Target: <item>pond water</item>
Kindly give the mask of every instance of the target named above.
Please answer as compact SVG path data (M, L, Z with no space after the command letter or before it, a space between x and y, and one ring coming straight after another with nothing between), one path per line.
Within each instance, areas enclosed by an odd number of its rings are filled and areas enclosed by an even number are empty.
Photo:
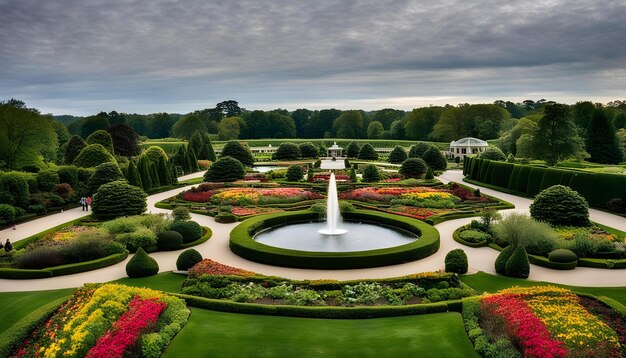
M286 169L286 167L274 166L253 166L253 169L258 172L260 173L264 173L268 172L272 170L279 169Z

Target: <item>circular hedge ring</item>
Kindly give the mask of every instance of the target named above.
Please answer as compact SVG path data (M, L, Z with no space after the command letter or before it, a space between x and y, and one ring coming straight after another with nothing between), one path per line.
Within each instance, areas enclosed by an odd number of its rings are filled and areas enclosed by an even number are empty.
M293 212L263 215L245 220L231 231L229 246L232 252L246 259L256 262L278 266L299 268L322 269L352 269L384 266L414 261L434 254L439 248L440 243L439 232L434 227L416 219L379 212L360 210L343 214L343 218L352 221L369 221L399 228L419 235L419 239L408 244L382 249L352 252L315 252L285 249L270 246L257 242L253 238L256 233L263 229L281 224L306 220L315 220L319 215L311 210Z

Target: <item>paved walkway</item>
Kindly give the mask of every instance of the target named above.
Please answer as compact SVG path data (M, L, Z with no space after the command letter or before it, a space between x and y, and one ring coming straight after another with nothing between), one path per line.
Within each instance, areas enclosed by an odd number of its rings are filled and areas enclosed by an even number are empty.
M452 234L456 228L470 222L473 218L465 218L447 221L435 226L441 234L441 248L437 253L421 260L404 264L375 268L348 270L316 270L285 268L260 264L246 260L230 252L228 245L229 232L236 224L217 224L212 217L192 214L192 218L204 226L210 227L213 231L213 237L208 241L195 247L205 258L210 258L225 264L269 275L273 275L297 279L320 279L325 278L342 280L395 277L415 273L443 269L445 256L451 249L463 248L469 257L470 272L484 271L490 273L495 273L493 266L498 252L489 248L471 248L463 246L452 239ZM127 276L125 275L125 261L109 267L79 274L44 279L28 280L0 280L0 291L24 291L41 290L80 286L87 282L104 282ZM605 270L580 267L569 271L552 270L532 265L530 279L540 281L548 281L571 285L604 287L613 286L626 286L626 277L623 270ZM596 210L590 210L592 220L626 231L626 219ZM516 205L516 211L527 212L531 200L481 187L483 193L499 197ZM160 252L151 254L159 263L161 271L175 270L175 262L180 250L172 252ZM65 218L63 213L54 215L31 222L37 228L32 228L36 233L61 223ZM174 190L150 196L148 200L148 210L153 213L169 211L153 207L156 202L172 196L187 188L179 188ZM443 182L454 181L461 182L463 177L461 171L447 171L440 178ZM184 178L201 176L203 173L196 173ZM80 208L77 214L81 215Z

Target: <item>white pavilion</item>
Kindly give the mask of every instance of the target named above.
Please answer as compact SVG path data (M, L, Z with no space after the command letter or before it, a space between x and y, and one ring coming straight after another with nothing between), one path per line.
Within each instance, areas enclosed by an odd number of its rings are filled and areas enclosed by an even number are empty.
M476 138L472 137L466 137L450 143L448 154L450 157L454 158L458 157L463 158L466 156L471 156L479 154L483 152L487 149L488 145L486 141Z

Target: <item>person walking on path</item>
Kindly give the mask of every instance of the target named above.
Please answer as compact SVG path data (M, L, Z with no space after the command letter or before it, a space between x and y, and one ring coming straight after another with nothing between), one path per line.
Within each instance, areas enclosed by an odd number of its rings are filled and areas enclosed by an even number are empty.
M82 211L86 211L87 201L87 199L83 196L82 198L81 196L79 203L80 203L82 207Z
M91 206L92 200L91 196L88 196L86 199L86 210L89 211L89 209Z

